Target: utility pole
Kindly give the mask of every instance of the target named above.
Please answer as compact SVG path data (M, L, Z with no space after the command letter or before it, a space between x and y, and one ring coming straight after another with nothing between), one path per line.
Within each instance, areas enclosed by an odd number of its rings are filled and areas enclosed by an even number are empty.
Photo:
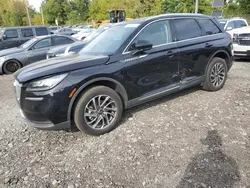
M195 5L195 12L197 15L198 11L198 8L199 0L196 0Z
M44 24L44 20L43 9L41 5L41 10L42 20L43 26Z
M29 26L31 26L31 22L28 8L28 5L26 5L26 9L27 15Z

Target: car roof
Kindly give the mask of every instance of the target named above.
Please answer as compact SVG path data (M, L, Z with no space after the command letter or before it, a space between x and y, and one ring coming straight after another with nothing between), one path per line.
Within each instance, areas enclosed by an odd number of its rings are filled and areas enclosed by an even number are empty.
M15 27L2 27L2 29L19 29L32 28L38 28L43 27L44 28L48 28L48 26L19 26Z
M226 22L236 20L246 20L243 18L229 18L227 19L219 19L219 22Z

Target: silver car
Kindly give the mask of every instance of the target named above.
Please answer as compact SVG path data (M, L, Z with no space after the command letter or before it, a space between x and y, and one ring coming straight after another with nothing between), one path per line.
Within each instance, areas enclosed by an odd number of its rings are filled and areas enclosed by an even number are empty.
M71 37L67 36L56 35L52 35L50 36L36 37L28 41L22 45L16 48L12 48L5 50L0 51L0 74L10 74L15 72L22 67L35 62L46 59L47 52L53 47L56 46L74 43L77 40Z

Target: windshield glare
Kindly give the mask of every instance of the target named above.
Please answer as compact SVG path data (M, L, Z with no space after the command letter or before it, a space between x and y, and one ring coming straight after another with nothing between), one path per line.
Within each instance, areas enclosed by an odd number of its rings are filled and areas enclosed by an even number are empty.
M36 40L38 39L35 38L31 39L26 42L20 46L18 47L21 48L27 48L32 45L35 41L38 41Z
M128 38L135 30L139 25L137 24L128 24L124 25L121 25L113 27L103 32L89 43L88 45L79 52L82 54L86 54L84 53L91 54L98 54L111 55L115 53Z

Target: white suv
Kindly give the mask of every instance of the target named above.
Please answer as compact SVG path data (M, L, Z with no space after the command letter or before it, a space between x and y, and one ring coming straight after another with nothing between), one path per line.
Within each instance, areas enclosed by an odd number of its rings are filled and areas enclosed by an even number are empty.
M233 18L229 19L219 19L219 22L223 29L224 28L233 38L233 34L234 30L240 28L248 26L248 24L246 20L245 19L237 18Z

